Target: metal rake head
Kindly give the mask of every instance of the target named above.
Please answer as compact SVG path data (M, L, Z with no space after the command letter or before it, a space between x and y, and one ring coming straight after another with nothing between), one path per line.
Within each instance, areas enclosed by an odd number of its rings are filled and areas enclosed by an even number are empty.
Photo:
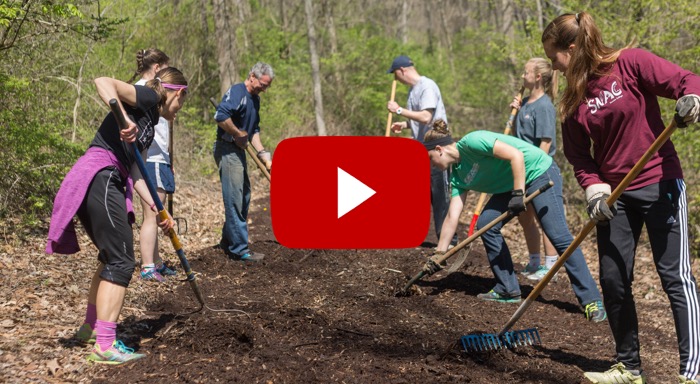
M465 352L481 352L492 351L507 348L513 348L522 346L537 345L541 344L541 341L538 330L535 328L523 329L525 330L509 331L500 335L487 333L466 335L461 337L461 341Z

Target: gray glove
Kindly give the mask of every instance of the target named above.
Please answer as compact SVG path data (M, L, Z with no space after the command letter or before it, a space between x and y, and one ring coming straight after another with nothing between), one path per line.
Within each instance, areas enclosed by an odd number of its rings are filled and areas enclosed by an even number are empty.
M590 218L602 222L606 222L612 219L616 213L615 204L611 207L608 206L606 201L611 193L611 188L609 184L602 183L598 184L593 184L586 189L586 196L588 204L587 210Z
M700 121L700 96L693 94L689 94L683 96L677 100L676 107L676 113L674 117L676 123L679 128L684 128L688 125Z
M265 164L272 161L271 154L269 151L262 149L264 150L259 151L257 154L258 159Z

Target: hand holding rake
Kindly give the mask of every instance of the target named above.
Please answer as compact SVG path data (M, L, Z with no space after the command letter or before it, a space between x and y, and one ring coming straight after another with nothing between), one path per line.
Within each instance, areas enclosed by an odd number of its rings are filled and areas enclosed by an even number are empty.
M258 167L261 172L270 183L271 181L271 176L270 172L267 168L257 156L253 149L251 145L247 145L246 150L249 155L254 161ZM214 98L210 97L210 102L216 109L218 106Z
M467 245L471 243L492 227L502 221L513 217L513 215L510 211L506 211L482 228L470 236L442 255L435 255L424 265L423 269L410 280L397 295L406 295L410 287L416 282L426 275L431 275L443 268L442 265L445 261ZM524 200L525 205L540 194L553 186L553 182L550 181L549 183L544 185L526 197Z

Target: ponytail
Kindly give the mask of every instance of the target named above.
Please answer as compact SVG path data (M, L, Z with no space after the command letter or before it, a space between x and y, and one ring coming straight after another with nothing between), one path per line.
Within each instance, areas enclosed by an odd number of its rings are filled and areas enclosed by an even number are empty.
M542 43L552 42L554 48L560 50L568 50L572 44L576 47L571 50L571 55L568 67L565 74L567 85L559 105L559 111L564 118L572 115L584 100L588 81L593 76L606 75L611 69L611 64L617 60L622 49L629 48L631 44L621 49L615 49L605 45L600 31L596 25L591 15L585 12L574 14L565 14L558 17L547 26L542 35Z

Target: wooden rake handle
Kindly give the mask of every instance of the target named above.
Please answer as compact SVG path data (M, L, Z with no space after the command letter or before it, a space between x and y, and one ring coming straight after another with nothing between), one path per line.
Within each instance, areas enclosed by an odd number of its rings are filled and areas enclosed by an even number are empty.
M390 136L390 127L391 129L393 115L391 111L388 114L385 136L388 137ZM392 85L391 96L390 101L394 101L395 99L395 94L396 90L397 82L396 80L393 80Z
M445 253L435 260L430 260L425 264L423 269L417 274L406 284L402 290L402 292L407 292L411 285L412 285L426 275L430 275L430 268L432 263L439 265L455 254L460 250L475 240L488 230L503 220L513 217L512 213L510 211L506 211L486 225ZM524 204L526 205L533 199L543 192L555 185L551 181L527 196L524 200Z
M271 182L271 176L268 170L259 158L258 158L251 145L246 146L246 151L256 164L259 169L263 174L268 181ZM219 108L214 98L210 97L209 101L215 108Z
M501 335L508 331L522 316L529 307L537 298L557 272L590 232L596 225L598 221L594 219L590 219L565 251L519 307L499 333ZM677 127L675 118L671 122L657 138L606 200L606 203L610 208L630 184L638 175L651 158L671 136Z

